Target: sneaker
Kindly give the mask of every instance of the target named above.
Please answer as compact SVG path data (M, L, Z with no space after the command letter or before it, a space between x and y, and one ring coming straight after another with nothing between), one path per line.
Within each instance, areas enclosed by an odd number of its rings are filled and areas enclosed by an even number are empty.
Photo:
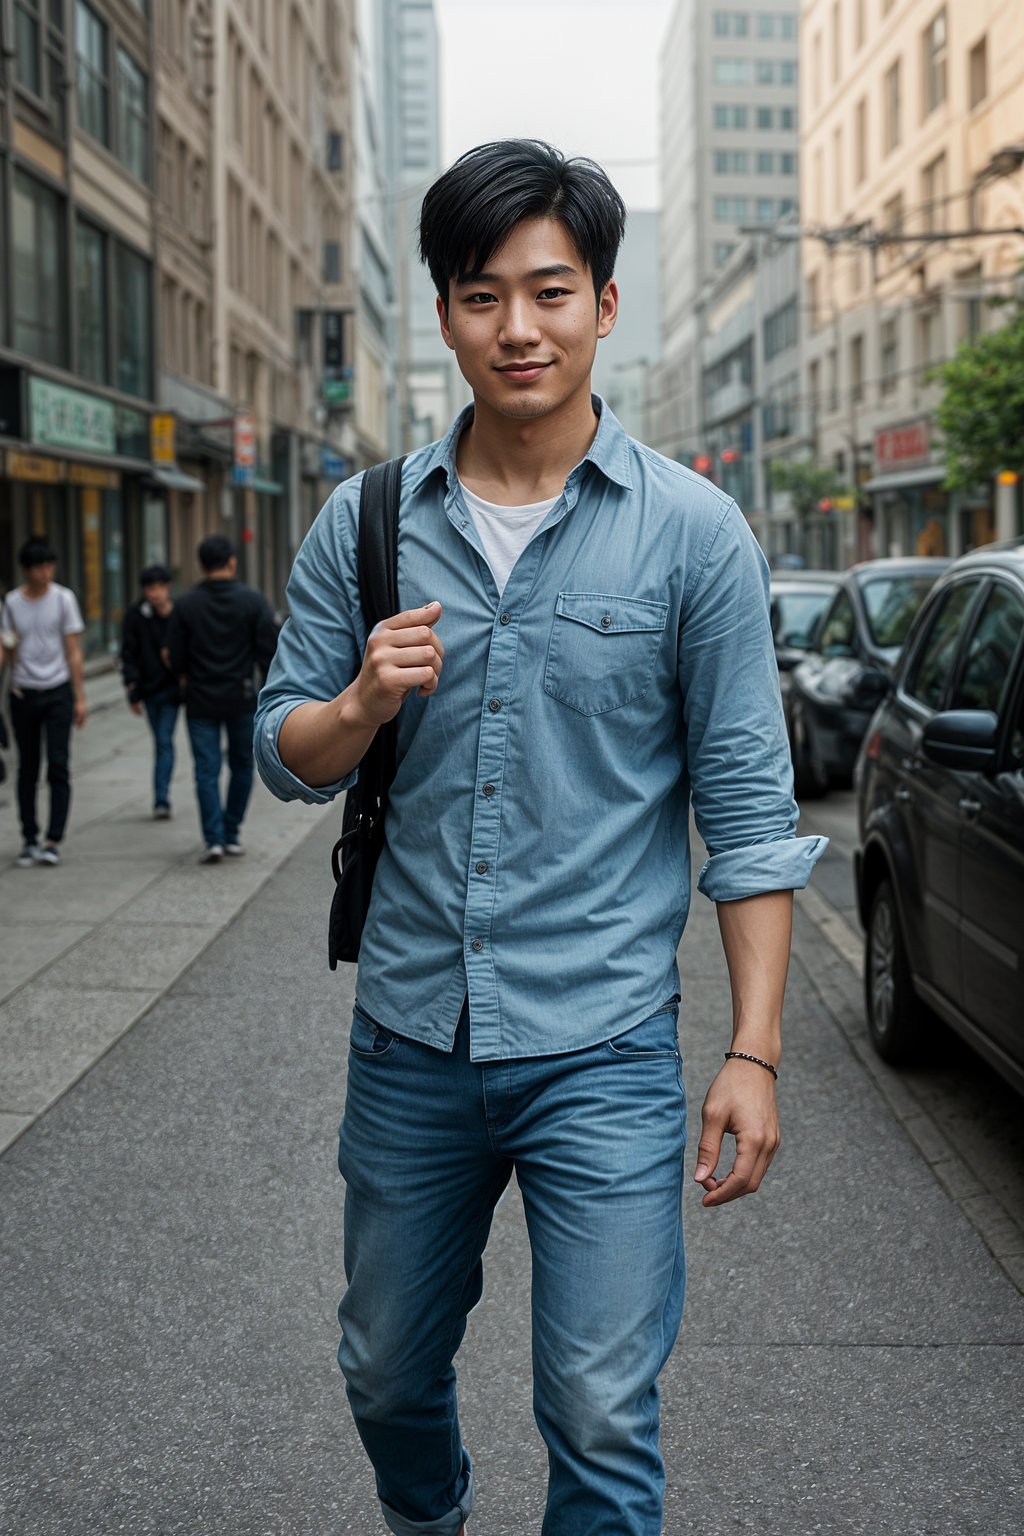
M169 820L172 816L172 812L169 805L156 805L153 811L153 819L158 820Z
M225 850L223 846L219 844L213 844L206 847L199 860L200 864L206 864L217 863L222 859Z
M39 861L41 849L35 843L25 843L15 861L17 867L26 868L34 866Z
M61 857L59 849L53 845L46 845L38 851L36 856L37 862L43 865L56 866L61 863Z
M240 857L244 855L245 849L239 842L227 842L223 851L228 855L234 857Z

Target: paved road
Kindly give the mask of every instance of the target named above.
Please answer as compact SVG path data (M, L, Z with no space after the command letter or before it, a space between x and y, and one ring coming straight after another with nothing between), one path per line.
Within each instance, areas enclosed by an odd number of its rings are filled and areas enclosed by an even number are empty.
M353 978L325 969L326 838L318 830L294 853L122 1039L0 1158L0 1282L6 1367L0 1378L0 1527L39 1536L360 1536L378 1529L370 1477L345 1412L334 1359L342 1194L333 1163ZM785 1143L760 1195L715 1213L687 1198L689 1289L683 1337L664 1376L664 1443L669 1475L666 1536L746 1530L761 1536L1020 1535L1019 1430L1023 1399L1024 1300L949 1186L948 1159L922 1151L912 1096L877 1075L863 1052L857 976L801 906L789 996L787 1049L781 1088ZM516 1192L501 1203L487 1256L487 1288L460 1357L460 1395L481 1491L473 1536L522 1536L540 1529L545 1464L530 1413L527 1242ZM698 898L684 946L683 1040L693 1117L722 1052L729 1002L712 907Z

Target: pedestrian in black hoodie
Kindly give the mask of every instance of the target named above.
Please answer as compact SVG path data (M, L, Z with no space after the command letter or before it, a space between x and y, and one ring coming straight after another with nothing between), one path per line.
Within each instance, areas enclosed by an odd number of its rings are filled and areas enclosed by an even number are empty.
M171 573L164 565L155 564L145 568L140 575L142 598L131 605L125 613L122 630L121 667L129 707L135 715L146 714L154 739L154 819L165 820L171 817L170 786L175 762L174 737L180 700L176 679L163 660L173 605L170 594Z
M264 678L277 645L277 629L269 602L260 594L237 580L237 559L230 541L221 535L209 535L198 546L198 560L206 576L176 603L168 625L167 662L183 688L188 728L194 759L196 789L205 847L200 863L217 863L225 854L239 856L244 852L238 837L251 791L253 775L252 729L257 694L256 669ZM222 760L222 732L226 737L230 775L226 799L222 802L219 783Z

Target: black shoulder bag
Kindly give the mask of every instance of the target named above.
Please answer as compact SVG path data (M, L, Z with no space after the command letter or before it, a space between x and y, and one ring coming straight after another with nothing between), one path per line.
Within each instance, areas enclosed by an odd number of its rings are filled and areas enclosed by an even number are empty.
M363 929L370 902L375 871L383 844L388 795L396 767L397 718L379 729L359 766L358 782L346 793L341 836L332 851L332 869L336 883L329 919L329 964L333 971L340 960L357 962ZM365 472L361 486L358 543L358 575L361 606L368 637L375 625L399 612L397 557L399 513L403 458L374 466Z

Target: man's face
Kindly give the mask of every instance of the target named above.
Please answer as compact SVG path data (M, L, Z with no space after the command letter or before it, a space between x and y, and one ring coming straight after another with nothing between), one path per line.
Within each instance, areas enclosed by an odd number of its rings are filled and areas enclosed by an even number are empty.
M162 582L153 582L144 585L142 589L144 598L154 607L159 608L165 605L169 599L170 593L170 587L168 583Z
M537 218L518 224L503 247L491 256L480 279L464 283L450 282L447 311L439 298L437 306L444 340L455 352L459 366L477 400L508 419L531 420L551 414L589 383L598 339L610 333L617 314L617 289L610 281L596 304L592 274L580 257L561 222L553 218Z
M45 590L55 579L56 561L44 561L26 568L25 573L26 583L32 590Z

